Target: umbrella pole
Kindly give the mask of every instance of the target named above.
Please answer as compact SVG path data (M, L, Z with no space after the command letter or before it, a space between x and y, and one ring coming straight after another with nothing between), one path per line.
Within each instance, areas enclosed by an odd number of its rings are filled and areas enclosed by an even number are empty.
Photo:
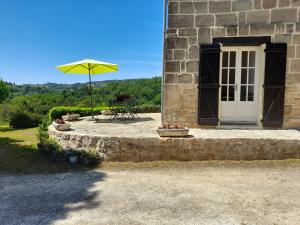
M89 77L90 91L90 101L92 112L92 118L94 118L93 105L92 89L91 77L90 70L90 66L89 68Z

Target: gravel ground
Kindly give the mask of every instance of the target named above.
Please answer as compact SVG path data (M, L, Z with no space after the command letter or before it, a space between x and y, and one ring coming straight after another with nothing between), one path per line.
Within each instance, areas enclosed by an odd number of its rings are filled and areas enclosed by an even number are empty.
M248 163L234 163L234 165L218 164L192 163L178 164L165 167L138 167L132 168L113 166L91 171L41 175L0 175L0 225L12 224L17 225L69 224L125 225L129 224L134 225L146 224L152 225L165 224L172 225L229 224L296 225L300 222L300 161L292 161L292 164L272 161L271 165L254 162Z

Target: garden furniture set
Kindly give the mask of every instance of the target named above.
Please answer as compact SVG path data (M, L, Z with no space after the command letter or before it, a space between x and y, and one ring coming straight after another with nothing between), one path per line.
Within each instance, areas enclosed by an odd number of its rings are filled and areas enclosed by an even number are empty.
M129 97L125 96L122 97L118 96L117 98L109 101L108 106L109 104L109 109L111 113L109 120L132 120L139 119L139 117L137 114L139 111L138 102L136 98Z

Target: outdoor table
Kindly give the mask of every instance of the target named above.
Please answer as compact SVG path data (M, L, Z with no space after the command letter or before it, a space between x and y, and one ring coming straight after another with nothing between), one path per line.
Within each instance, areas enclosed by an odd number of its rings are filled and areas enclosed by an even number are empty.
M132 120L137 119L139 118L137 114L138 112L138 107L137 100L134 98L127 98L122 101L112 100L109 104L109 109L112 113L110 120Z

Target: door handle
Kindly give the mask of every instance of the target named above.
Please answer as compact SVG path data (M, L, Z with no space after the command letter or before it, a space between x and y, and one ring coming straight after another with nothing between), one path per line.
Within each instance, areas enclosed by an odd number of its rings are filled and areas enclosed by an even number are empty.
M236 83L235 85L235 89L237 92L238 88L238 85Z

